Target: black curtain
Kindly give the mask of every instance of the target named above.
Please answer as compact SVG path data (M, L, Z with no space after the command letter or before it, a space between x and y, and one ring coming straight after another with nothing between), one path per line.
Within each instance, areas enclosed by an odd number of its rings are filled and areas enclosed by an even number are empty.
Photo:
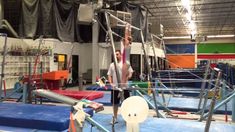
M28 38L32 38L36 35L38 24L39 8L39 1L41 0L22 0L22 11L20 23L19 30L19 35L22 37Z
M87 43L90 42L92 42L92 25L79 25L81 24L77 25L77 30L78 30L80 34L80 38L81 40L79 41Z
M55 23L55 21L53 13L53 0L40 0L40 10L39 23L37 35L42 35L47 38L56 38L56 27L54 23Z
M100 24L99 36L99 40L97 41L101 42L105 42L106 40L106 35L109 35L106 33L107 29L106 22L104 13L98 13L98 18L97 16L98 21Z
M55 22L57 34L58 38L63 41L75 41L75 13L74 4L69 3L67 0L54 0L54 9L53 7L54 12Z
M57 38L63 41L67 41L72 42L76 41L83 42L92 42L92 25L79 25L76 23L78 7L80 5L73 1L63 0L22 0L22 11L20 23L19 28L19 36L26 38L34 38L40 35L44 35L44 37L48 37ZM116 10L131 12L132 16L132 25L133 25L142 29L145 39L148 32L148 28L147 19L148 13L146 9L141 7L138 5L132 4L125 2L119 2L112 6L111 5L111 9ZM138 30L132 30L133 41L137 42L141 42L141 37ZM99 41L104 42L105 40L106 32L100 27ZM99 20L104 26L105 30L106 30L104 17L102 13L99 13ZM122 37L124 34L124 30L118 29L118 28L113 30ZM114 37L115 41L121 40L120 37Z
M16 32L19 33L19 29L20 19L22 8L22 0L18 0L14 1L5 0L4 2L3 0L4 14L4 19L6 19L11 25ZM15 37L10 33L8 33L8 36Z
M56 38L63 41L73 42L76 41L81 41L79 32L76 27L76 18L78 6L79 5L74 2L69 1L65 0L22 0L21 4L22 8L21 13L22 11L19 27L19 33L21 37L26 38L36 38L41 35L45 38L49 37L52 38Z

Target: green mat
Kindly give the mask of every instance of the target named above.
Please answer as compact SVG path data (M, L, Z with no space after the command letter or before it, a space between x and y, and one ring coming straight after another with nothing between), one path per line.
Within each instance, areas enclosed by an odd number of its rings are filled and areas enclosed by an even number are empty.
M141 88L148 88L148 82L136 81L130 81L130 86L134 86L137 85Z

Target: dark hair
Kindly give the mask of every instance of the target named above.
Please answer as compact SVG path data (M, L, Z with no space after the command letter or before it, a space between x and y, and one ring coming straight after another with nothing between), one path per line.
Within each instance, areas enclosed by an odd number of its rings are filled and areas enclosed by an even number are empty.
M114 62L114 57L116 54L116 52L119 52L120 56L121 54L121 50L117 49L119 50L115 50L115 53L112 54L112 58L111 62ZM115 55L114 55L114 54L115 54Z
M117 52L121 53L121 51L119 50L115 50L115 52Z

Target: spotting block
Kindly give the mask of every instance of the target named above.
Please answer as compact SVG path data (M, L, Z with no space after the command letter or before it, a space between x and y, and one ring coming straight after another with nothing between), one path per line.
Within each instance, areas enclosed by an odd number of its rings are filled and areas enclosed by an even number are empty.
M68 70L58 70L60 71L55 71L44 73L43 72L42 78L45 80L56 80L67 79L68 78L68 74L69 74Z

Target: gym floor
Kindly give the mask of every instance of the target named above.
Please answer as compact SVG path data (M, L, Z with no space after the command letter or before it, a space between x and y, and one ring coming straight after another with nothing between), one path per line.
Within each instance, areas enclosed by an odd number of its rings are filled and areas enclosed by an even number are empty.
M144 122L140 123L140 131L162 131L176 132L178 131L183 132L190 131L195 132L204 131L205 125L205 121L201 122L198 122L199 115L196 115L190 112L182 112L185 114L180 114L167 115L165 111L160 110L161 113L165 114L167 118L165 119L160 118L156 118L155 115L156 115L154 110L150 109L149 112L148 117ZM214 114L213 117L210 129L210 131L220 132L223 131L230 132L234 132L235 128L235 124L231 122L231 115L228 115L228 120L229 121L225 122L225 115L223 114ZM110 122L112 118L112 106L108 105L110 106L104 106L104 110L94 114L92 118L108 130L112 132L112 126ZM115 126L115 130L118 131L126 131L126 124L124 120L121 116L120 113L120 109L119 111L118 122ZM0 130L7 131L15 131L15 130L24 132L27 131L32 131L32 129L26 128L21 128L9 127L2 125L1 124L0 129ZM70 119L66 116L63 117L60 113L58 117L58 112L49 112L49 115L47 112L43 112L41 111L39 116L51 116L60 118L61 120L66 119ZM44 107L44 105L49 106L68 106L66 109L68 112L69 106L67 105L59 103L51 102L44 102L42 107ZM84 126L84 131L100 131L95 127L91 126L90 124L86 122ZM105 102L109 102L110 98L109 96L105 97ZM74 88L70 88L67 90L76 90L79 88L75 87ZM32 116L34 115L27 114L26 115L22 115L22 118L26 116ZM1 111L5 109L5 111L7 107L0 107ZM12 101L4 101L4 103L12 103ZM104 95L108 95L110 92L106 91ZM29 108L30 113L32 114L32 108ZM18 95L14 95L16 99ZM19 112L15 114L22 114ZM46 130L39 130L42 131L48 131ZM3 114L7 116L7 113ZM16 104L17 109L19 108ZM43 126L46 127L48 126Z

